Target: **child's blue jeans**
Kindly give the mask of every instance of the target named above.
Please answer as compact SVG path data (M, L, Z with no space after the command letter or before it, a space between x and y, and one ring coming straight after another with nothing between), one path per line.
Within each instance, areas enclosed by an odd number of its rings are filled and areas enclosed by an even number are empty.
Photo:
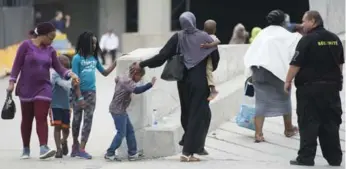
M111 144L107 151L107 155L109 155L110 156L115 154L115 150L119 148L122 142L124 137L126 137L127 144L128 148L128 155L131 156L136 154L137 152L137 146L134 129L132 124L127 113L123 113L125 114L112 114L113 120L114 118L115 127L117 131L116 135L115 135Z

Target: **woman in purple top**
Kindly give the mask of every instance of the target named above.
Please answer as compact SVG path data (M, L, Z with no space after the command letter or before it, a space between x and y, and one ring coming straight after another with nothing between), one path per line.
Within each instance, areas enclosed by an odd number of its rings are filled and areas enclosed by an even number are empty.
M45 159L55 155L55 151L50 149L47 145L48 135L47 117L52 95L52 86L50 80L50 68L52 68L66 79L72 78L73 80L77 80L77 78L74 74L63 67L58 60L56 52L50 45L55 37L56 35L54 26L50 23L40 23L31 33L34 38L23 41L18 50L11 73L11 77L7 91L11 93L14 89L14 84L17 82L15 94L20 98L22 113L21 132L24 150L21 158L26 159L30 157L30 140L33 120L35 117L36 124L36 128L40 144L40 159ZM20 76L18 82L17 79L20 72Z

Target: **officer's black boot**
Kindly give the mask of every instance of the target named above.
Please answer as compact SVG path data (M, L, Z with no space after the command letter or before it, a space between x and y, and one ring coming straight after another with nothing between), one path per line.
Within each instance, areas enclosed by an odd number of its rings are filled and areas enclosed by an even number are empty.
M314 166L314 161L308 162L303 161L298 158L294 159L296 160L292 160L290 161L290 165L307 166Z

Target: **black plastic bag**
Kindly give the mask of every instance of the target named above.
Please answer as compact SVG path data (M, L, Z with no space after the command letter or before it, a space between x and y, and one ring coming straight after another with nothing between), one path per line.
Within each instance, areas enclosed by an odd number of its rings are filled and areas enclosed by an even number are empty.
M16 108L15 103L12 98L12 94L9 92L8 91L7 95L1 114L1 118L5 120L10 120L14 118L16 112Z

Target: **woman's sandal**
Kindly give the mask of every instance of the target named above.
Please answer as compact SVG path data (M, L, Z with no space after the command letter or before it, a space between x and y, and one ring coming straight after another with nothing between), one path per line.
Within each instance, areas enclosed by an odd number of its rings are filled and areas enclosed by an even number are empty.
M180 160L182 162L198 162L201 160L199 158L195 157L192 155L189 156L181 155Z
M263 141L265 141L263 135L264 134L256 134L255 137L255 143L265 142Z
M295 136L298 132L298 127L294 126L293 127L293 128L289 130L285 130L284 133L286 137L290 137Z

